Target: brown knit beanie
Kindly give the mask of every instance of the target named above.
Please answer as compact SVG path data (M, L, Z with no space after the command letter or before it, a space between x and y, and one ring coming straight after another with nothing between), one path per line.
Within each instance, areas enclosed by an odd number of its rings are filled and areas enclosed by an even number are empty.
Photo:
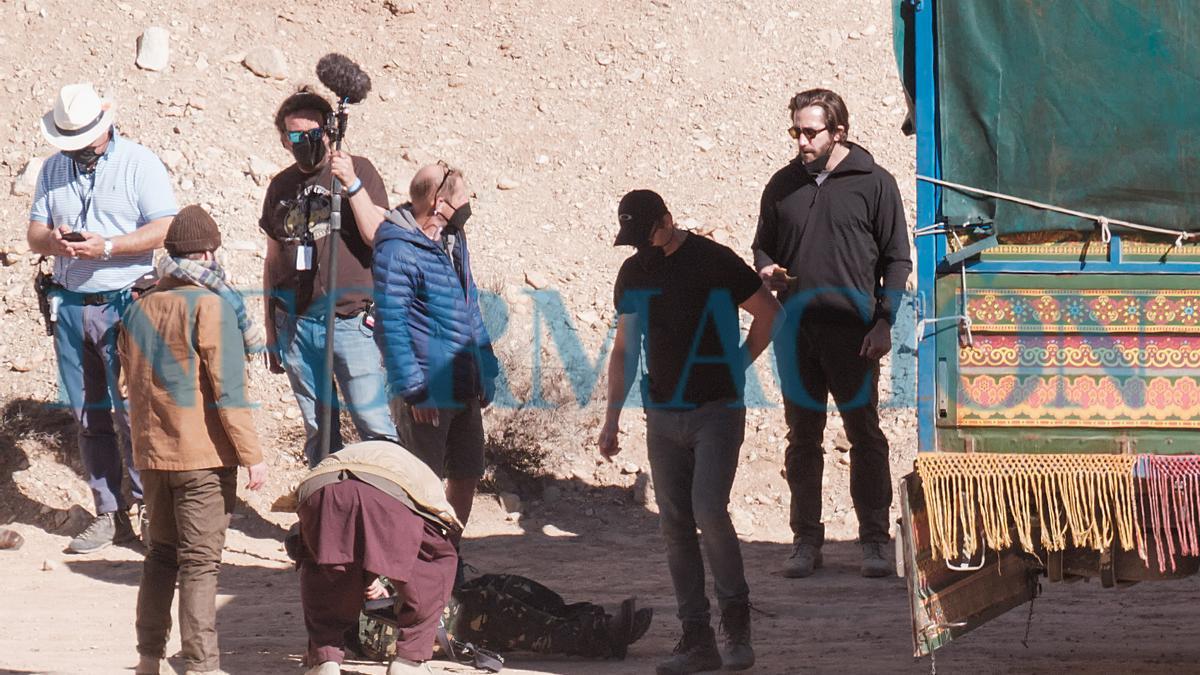
M177 256L208 251L214 251L221 246L221 236L218 226L212 217L200 205L189 205L180 210L171 222L165 238L164 245L168 254L172 256Z

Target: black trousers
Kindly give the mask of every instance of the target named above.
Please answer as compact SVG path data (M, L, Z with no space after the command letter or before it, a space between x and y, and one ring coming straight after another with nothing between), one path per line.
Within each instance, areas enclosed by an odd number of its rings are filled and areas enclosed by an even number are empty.
M850 485L852 500L859 523L859 538L862 543L886 543L889 539L889 512L892 496L888 441L880 429L878 409L879 362L858 355L868 327L825 323L799 325L794 343L795 352L786 353L786 344L776 343L776 353L783 386L786 421L789 429L785 465L791 495L790 524L795 542L822 546L824 539L824 526L822 522L822 479L824 464L823 436L828 398L831 394L844 422L845 431L850 444Z

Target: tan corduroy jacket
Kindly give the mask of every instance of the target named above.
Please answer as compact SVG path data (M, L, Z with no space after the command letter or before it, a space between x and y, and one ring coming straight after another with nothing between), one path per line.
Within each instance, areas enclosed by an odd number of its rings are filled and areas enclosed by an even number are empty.
M305 477L296 490L296 503L300 502L325 485L352 477L356 478L393 496L418 514L437 521L454 531L462 532L463 526L445 497L442 482L426 464L400 445L386 441L365 441L350 445L324 459Z
M226 466L250 466L263 461L248 398L244 344L234 308L216 294L197 285L174 279L163 279L156 289L136 301L123 315L118 346L122 363L122 384L128 398L135 468L140 469L183 471Z

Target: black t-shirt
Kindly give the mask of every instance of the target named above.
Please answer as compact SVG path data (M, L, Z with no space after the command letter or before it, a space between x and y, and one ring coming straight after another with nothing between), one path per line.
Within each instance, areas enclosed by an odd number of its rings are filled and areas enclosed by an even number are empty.
M614 301L619 314L636 314L647 361L646 401L658 408L689 409L710 401L741 397L745 380L740 351L741 337L737 308L761 287L759 276L729 248L700 236L688 234L681 246L671 255L662 257L660 252L651 249L635 254L626 260L619 271L614 289Z
M306 175L294 164L277 174L268 186L259 225L266 235L279 242L281 255L271 262L272 287L269 291L298 313L303 313L311 303L325 298L327 273L322 270L329 258L327 244L332 201L329 189L333 179L327 162L323 169ZM362 239L348 198L342 197L341 244L339 248L336 313L348 317L366 308L372 296L372 248ZM354 170L374 204L387 208L387 194L383 180L371 162L364 157L352 156ZM297 269L297 249L307 244L314 246L310 269Z

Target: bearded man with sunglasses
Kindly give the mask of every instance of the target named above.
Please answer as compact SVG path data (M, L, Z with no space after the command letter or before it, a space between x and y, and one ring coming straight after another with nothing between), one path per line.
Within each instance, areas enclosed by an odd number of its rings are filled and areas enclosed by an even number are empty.
M763 191L753 253L757 271L786 307L790 323L775 343L789 433L784 465L791 494L790 523L795 541L783 572L786 577L806 577L822 565L822 509L823 435L828 397L832 394L850 443L850 485L863 553L861 572L866 577L885 577L893 570L884 553L889 539L889 510L892 497L888 441L880 429L878 410L879 359L891 350L890 334L897 304L912 270L904 207L894 178L863 147L848 141L849 115L841 96L827 89L811 89L795 95L789 103L791 137L798 142L798 156L773 176Z
M287 374L307 431L304 449L310 468L320 462L321 414L325 405L332 405L330 453L343 448L339 420L339 392L362 439L396 439L396 429L390 418L380 353L373 336L371 259L377 221L361 222L343 205L334 296L330 297L326 284L329 255L328 239L332 200L331 148L324 127L333 108L325 98L305 87L283 100L274 119L283 146L291 152L296 161L273 178L267 189L259 225L268 237L264 282L270 372ZM383 180L369 159L353 156L357 181L343 184L345 196L363 195L380 208L388 204ZM327 400L324 359L326 312L336 312L334 340L334 375L336 387Z

